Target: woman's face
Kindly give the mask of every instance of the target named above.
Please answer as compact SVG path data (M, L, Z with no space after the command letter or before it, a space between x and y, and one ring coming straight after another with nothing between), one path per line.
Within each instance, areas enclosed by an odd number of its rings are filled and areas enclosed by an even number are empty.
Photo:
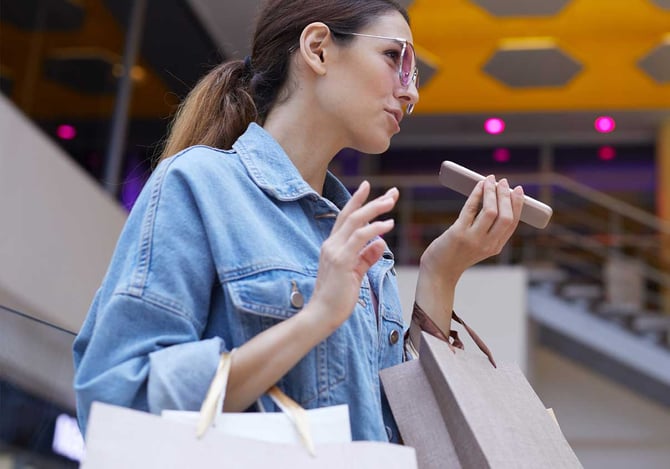
M388 150L391 137L399 132L406 105L418 102L418 92L413 81L406 88L401 85L398 70L403 45L400 41L362 36L355 36L345 45L338 46L337 58L328 70L328 79L324 85L329 88L320 94L325 102L325 109L332 113L335 120L334 124L340 128L346 141L344 145L366 153L378 154ZM411 43L413 40L409 26L400 13L393 11L381 17L357 33L384 37L405 39Z

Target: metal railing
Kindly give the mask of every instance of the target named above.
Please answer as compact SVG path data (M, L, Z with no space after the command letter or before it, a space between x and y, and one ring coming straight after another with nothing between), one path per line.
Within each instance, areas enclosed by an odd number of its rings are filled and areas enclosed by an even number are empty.
M531 264L541 261L552 263L595 281L604 282L603 265L614 257L641 263L642 281L645 287L644 302L646 307L658 310L667 309L670 292L670 276L667 263L670 252L670 223L636 206L557 173L511 173L497 175L506 178L513 184L522 184L528 193L553 206L554 210L553 220L544 231L522 225L498 261ZM395 186L401 190L401 198L395 212L397 231L395 248L399 263L415 263L429 242L437 236L456 218L466 198L440 186L437 176L411 175L407 176L373 176L367 178L375 191ZM343 178L343 183L354 188L360 180ZM428 196L415 194L417 189L431 189Z

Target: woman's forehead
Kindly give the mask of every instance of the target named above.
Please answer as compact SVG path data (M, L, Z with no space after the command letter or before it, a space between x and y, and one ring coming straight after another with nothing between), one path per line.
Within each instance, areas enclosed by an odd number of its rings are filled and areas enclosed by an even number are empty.
M410 27L402 15L396 11L391 11L374 19L360 31L361 33L405 39L412 43L413 43L413 39Z

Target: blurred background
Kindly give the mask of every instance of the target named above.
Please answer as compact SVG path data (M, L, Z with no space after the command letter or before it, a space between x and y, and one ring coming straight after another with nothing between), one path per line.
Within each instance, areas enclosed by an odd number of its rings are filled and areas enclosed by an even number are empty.
M449 159L482 173L504 177L554 208L553 220L544 231L522 225L502 254L477 269L462 286L464 299L481 297L493 284L506 286L495 302L515 305L509 331L485 319L498 312L487 310L473 321L485 339L511 343L509 358L519 362L544 404L555 409L560 426L585 467L667 468L670 456L670 0L419 0L399 2L409 9L421 76L421 101L382 157L344 150L334 159L331 170L353 189L365 176L379 193L394 185L402 191L394 231L387 238L399 264L411 275L424 248L455 219L466 197L438 185L439 163ZM83 446L74 418L71 346L106 267L124 219L150 173L176 106L201 75L220 61L247 55L258 0L0 0L0 369L0 467L77 467ZM465 300L460 310L477 309Z

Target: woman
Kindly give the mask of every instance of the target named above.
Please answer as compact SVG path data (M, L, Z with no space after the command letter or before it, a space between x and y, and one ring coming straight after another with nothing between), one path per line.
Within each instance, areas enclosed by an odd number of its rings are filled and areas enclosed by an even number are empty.
M402 362L405 332L394 274L393 258L381 237L393 228L393 220L373 221L393 208L400 194L395 188L366 203L371 186L364 181L352 196L326 168L337 152L347 146L369 154L385 152L402 119L418 100L415 59L407 13L391 0L276 0L268 2L259 16L251 58L221 64L202 79L183 104L173 125L162 160L131 211L108 271L74 347L79 420L84 429L91 401L98 400L155 412L165 409L199 409L222 352L236 347L224 409L232 411L246 410L275 383L306 408L348 403L354 439L398 441L397 430L379 385L378 370ZM523 193L519 187L510 194L506 181L490 178L476 187L455 224L431 244L422 256L415 301L443 331L449 331L455 284L465 268L500 251L518 223ZM266 409L274 406L263 397Z

